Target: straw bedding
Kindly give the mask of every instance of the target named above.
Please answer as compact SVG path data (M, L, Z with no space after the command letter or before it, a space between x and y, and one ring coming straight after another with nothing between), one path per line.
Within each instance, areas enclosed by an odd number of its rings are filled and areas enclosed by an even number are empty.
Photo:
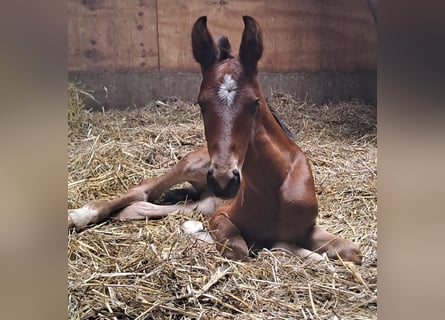
M377 228L376 169L377 153L375 108L358 102L320 105L300 100L284 94L273 94L268 101L295 134L295 140L306 153L313 169L320 210L319 224L332 233L359 242L365 259L362 266L326 259L319 263L306 262L282 252L261 251L258 256L243 262L230 261L221 257L212 246L195 239L181 231L180 225L187 220L197 220L208 226L207 220L198 213L187 215L173 214L164 219L126 222L108 221L79 233L71 230L68 235L68 313L70 319L357 319L377 319ZM204 144L203 127L197 106L173 98L151 103L143 108L124 111L87 112L83 104L86 94L70 83L68 114L69 129L68 162L68 208L76 208L93 199L108 199L118 196L145 177L154 177L166 172L186 153Z

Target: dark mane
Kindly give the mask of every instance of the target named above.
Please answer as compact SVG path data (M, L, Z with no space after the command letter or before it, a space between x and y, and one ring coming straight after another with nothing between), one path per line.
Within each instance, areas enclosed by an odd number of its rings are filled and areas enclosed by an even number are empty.
M269 109L277 122L286 134L288 136L293 139L295 138L295 136L292 132L282 121L279 117L277 113L269 104L270 103L266 103Z
M229 41L227 37L223 36L221 36L217 39L216 43L219 50L219 55L218 60L220 61L224 60L228 58L233 58L233 56L231 52L231 46Z

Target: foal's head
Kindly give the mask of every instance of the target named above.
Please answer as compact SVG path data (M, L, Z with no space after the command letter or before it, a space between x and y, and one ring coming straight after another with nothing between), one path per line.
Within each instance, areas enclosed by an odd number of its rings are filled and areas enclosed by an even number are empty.
M198 99L203 118L208 149L211 161L207 179L209 185L217 197L226 198L231 198L235 196L239 189L242 177L241 171L259 104L264 103L260 93L257 78L257 63L261 57L263 48L260 27L252 17L243 16L245 27L243 33L238 57L232 56L230 43L226 37L222 37L215 43L206 25L207 17L202 17L197 20L192 31L192 46L195 59L200 64L203 78Z

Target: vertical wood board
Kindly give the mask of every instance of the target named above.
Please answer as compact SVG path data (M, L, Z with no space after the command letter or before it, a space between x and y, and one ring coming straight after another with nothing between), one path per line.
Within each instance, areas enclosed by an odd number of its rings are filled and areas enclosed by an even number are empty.
M157 23L156 10L156 0L140 0L136 1L120 0L68 0L68 69L74 71L106 71L135 70L146 71L159 70L158 57Z
M190 34L193 23L202 15L208 16L208 26L214 37L221 34L228 36L234 50L238 50L243 28L242 15L252 15L262 26L264 42L264 54L259 66L262 71L279 72L314 71L326 70L335 71L375 70L376 64L376 28L365 0L314 1L310 0L247 0L199 1L195 0L183 1L158 0L159 48L160 70L171 71L199 71L198 67L192 56Z

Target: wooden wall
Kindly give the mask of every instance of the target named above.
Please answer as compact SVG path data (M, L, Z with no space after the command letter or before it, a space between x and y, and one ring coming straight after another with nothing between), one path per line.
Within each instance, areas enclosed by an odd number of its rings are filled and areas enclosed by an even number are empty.
M214 36L222 34L228 36L234 49L238 49L243 27L242 16L247 14L252 16L262 25L265 51L259 65L260 72L273 74L292 73L313 73L326 72L342 74L349 73L370 73L375 75L376 67L376 49L377 35L375 23L365 0L214 0L206 1L190 0L186 1L158 0L68 0L68 66L70 79L83 79L94 87L98 77L103 83L95 85L99 88L106 81L102 74L111 74L110 87L119 85L117 78L120 74L131 73L137 80L143 73L153 78L180 73L195 73L200 70L193 58L191 50L190 32L193 24L199 16L208 15L208 27ZM132 95L138 94L135 90ZM91 73L104 73L99 75Z

